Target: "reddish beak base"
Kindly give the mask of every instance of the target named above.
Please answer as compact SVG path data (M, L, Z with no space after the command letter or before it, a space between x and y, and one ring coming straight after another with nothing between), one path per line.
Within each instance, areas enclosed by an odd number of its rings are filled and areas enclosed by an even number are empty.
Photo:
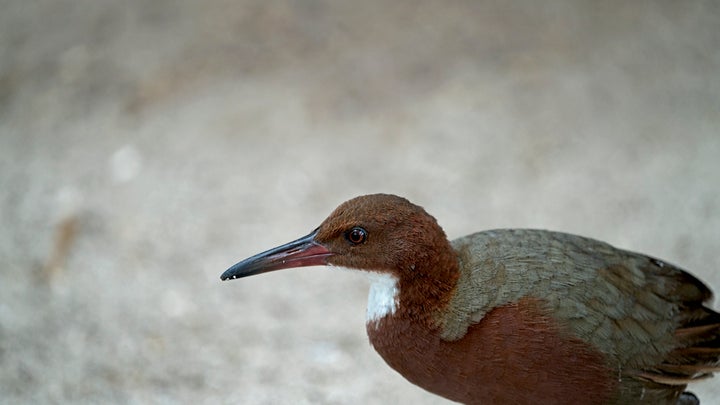
M268 272L282 269L318 265L327 265L327 258L333 254L324 246L316 242L314 239L317 233L317 228L313 232L299 239L258 254L244 260L232 266L221 275L221 280L234 279Z

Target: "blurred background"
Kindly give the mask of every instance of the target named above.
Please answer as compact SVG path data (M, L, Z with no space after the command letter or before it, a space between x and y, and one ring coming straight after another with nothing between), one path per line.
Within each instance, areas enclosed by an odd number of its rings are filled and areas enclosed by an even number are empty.
M451 238L494 227L537 227L577 233L675 262L720 291L720 8L717 1L363 1L166 0L144 1L13 0L3 2L0 28L0 403L313 403L334 404L393 403L441 404L446 402L413 386L385 365L366 340L364 322L368 283L362 274L323 268L308 268L222 283L218 275L238 260L308 233L340 202L365 193L388 192L405 196L435 216ZM720 403L717 378L692 388L708 403Z

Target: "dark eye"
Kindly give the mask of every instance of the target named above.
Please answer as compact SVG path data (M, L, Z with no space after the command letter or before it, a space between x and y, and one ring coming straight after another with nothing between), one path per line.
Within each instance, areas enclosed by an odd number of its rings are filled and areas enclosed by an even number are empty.
M354 227L346 232L345 236L348 241L356 245L365 242L367 238L367 231L360 227Z

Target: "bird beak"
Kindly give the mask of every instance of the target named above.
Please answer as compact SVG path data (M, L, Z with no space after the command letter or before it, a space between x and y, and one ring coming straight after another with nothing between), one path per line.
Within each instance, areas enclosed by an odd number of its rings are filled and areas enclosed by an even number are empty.
M221 280L234 279L282 269L318 265L327 265L327 258L333 254L324 246L315 241L315 237L319 229L315 229L313 232L301 238L253 256L242 261L232 266L221 275Z

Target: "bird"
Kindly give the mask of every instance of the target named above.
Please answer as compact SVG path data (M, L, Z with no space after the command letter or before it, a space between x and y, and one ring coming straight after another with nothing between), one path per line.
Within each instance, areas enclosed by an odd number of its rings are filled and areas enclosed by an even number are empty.
M362 195L342 203L310 234L240 261L220 275L223 281L289 268L323 265L366 271L371 277L365 327L371 344L388 365L410 382L430 392L455 402L478 404L699 404L697 396L685 389L689 383L708 377L720 369L720 314L709 307L713 292L693 275L663 260L621 249L593 239L560 232L534 229L499 229L478 232L450 241L434 217L405 198L389 194Z

